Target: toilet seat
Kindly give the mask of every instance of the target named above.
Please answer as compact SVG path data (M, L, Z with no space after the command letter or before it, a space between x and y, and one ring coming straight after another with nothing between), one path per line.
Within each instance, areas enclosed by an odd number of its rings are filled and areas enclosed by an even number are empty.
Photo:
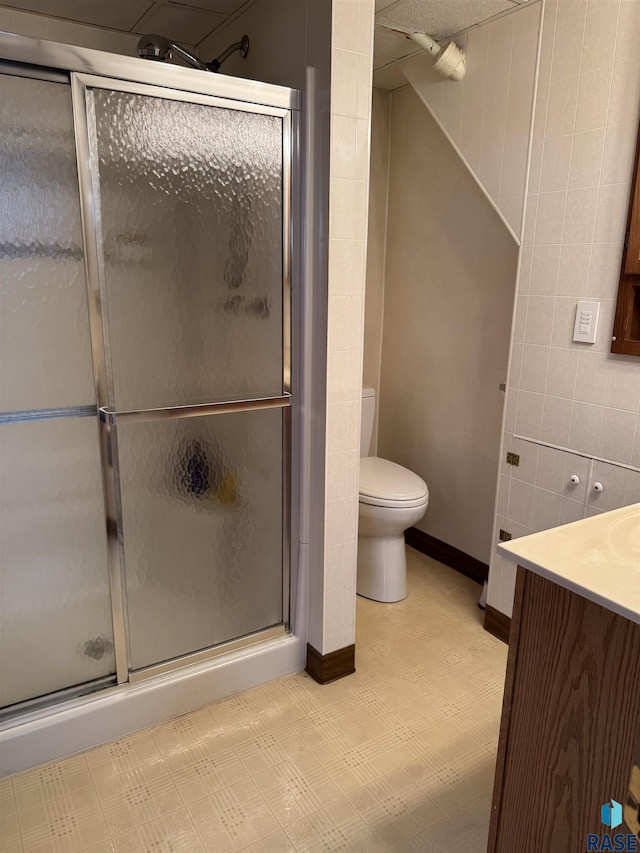
M376 457L362 457L360 461L359 492L359 501L369 505L393 508L406 508L420 506L426 503L428 499L428 489L426 483L415 473L391 461Z

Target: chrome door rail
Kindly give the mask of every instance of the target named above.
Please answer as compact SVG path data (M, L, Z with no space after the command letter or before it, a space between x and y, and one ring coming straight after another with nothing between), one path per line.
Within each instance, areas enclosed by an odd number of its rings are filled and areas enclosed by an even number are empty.
M23 410L0 412L0 425L3 424L72 418L95 417L97 409L95 404L91 405L63 407L55 408Z
M289 394L276 397L249 399L236 401L188 405L132 411L118 411L106 406L99 409L100 421L111 426L123 423L137 423L164 420L172 420L213 415L217 414L275 408L286 408L291 406L291 399Z

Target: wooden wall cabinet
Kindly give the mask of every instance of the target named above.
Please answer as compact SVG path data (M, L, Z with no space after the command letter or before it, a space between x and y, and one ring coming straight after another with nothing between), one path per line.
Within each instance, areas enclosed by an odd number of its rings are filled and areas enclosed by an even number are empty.
M611 351L615 353L640 356L640 171L639 164L640 142L640 131L639 131L634 170L634 176L625 239L613 332Z
M489 853L576 853L586 849L586 834L607 831L600 821L600 806L612 798L626 804L635 749L640 733L640 625L542 577L519 567L510 642L488 849Z

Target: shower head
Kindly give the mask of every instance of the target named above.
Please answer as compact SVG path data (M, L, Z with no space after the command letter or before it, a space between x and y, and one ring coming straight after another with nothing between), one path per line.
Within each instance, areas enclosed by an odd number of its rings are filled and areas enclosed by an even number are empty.
M159 61L169 61L175 54L181 58L190 65L198 69L213 72L217 72L225 60L237 50L244 59L248 55L250 43L247 34L243 35L241 41L231 45L218 57L209 62L203 62L180 45L165 37L155 34L141 36L138 42L137 53L141 58Z
M172 43L165 37L153 34L141 36L138 42L137 47L137 52L140 57L143 58L161 61L165 61L172 58Z

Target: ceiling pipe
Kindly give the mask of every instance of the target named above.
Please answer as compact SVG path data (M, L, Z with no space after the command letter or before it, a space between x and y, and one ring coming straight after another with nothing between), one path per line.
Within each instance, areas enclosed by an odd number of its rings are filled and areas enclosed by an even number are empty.
M444 49L435 39L425 33L403 31L381 24L385 28L399 33L415 42L420 48L426 52L434 59L433 67L436 72L444 77L457 81L463 80L466 70L466 60L464 54L452 40Z

